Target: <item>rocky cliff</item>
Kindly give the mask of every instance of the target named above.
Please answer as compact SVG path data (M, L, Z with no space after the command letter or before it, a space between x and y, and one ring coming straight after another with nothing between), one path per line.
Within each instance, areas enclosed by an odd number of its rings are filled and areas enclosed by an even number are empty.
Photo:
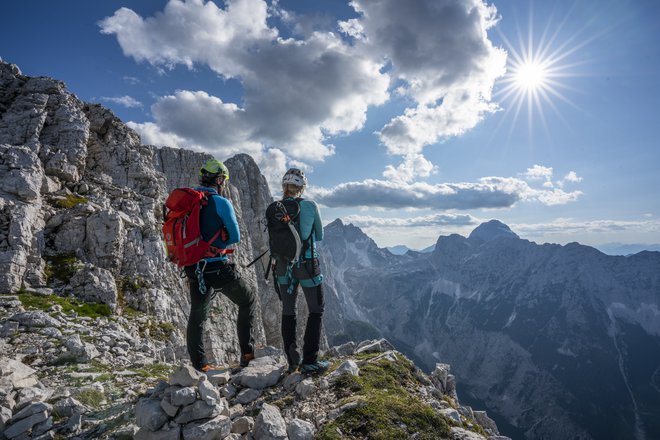
M463 396L485 404L504 432L518 438L660 438L660 426L656 416L660 411L660 252L644 252L628 257L608 256L592 248L574 243L565 246L534 243L521 239L503 223L494 220L477 227L467 238L457 235L440 237L432 254L410 252L402 256L387 254L355 226L336 221L325 227L326 239L319 248L328 269L328 288L335 302L327 321L342 338L361 338L367 330L389 338L396 347L430 370L440 358L454 366Z
M72 294L83 300L101 302L120 313L128 308L149 313L156 319L174 323L177 329L183 328L187 317L187 287L175 267L166 262L161 242L162 202L173 187L195 185L199 166L210 156L186 150L141 145L138 135L102 106L83 103L67 90L62 82L48 78L30 78L22 75L16 66L1 63L0 72L0 292L48 288L59 294ZM226 195L235 205L243 238L237 248L235 263L244 264L265 247L263 230L258 220L271 198L267 184L253 160L247 155L238 155L225 161L232 175ZM236 312L229 302L221 297L214 313L208 343L217 362L225 362L236 357L236 336L231 320ZM277 305L257 266L241 271L251 287L261 294L264 306L275 309ZM265 322L260 321L256 336L260 342L278 343L277 313L268 315ZM173 333L170 358L181 354L181 332Z

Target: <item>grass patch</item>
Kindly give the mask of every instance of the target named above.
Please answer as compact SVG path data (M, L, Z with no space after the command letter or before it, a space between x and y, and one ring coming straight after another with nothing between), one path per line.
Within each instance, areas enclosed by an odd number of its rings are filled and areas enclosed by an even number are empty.
M80 316L86 316L94 319L100 317L107 317L112 315L112 311L108 305L95 303L86 303L71 297L62 297L54 294L46 296L36 295L28 293L19 293L18 296L23 305L27 309L35 309L44 311L49 309L52 305L60 305L64 313L68 313L73 310Z
M142 283L143 283L142 279L139 277L134 278L125 276L118 281L118 286L119 290L126 292L130 292L134 294L141 288L143 287Z
M53 280L58 280L66 284L71 280L76 271L82 267L82 264L75 255L75 253L65 253L52 256L46 256L45 274L49 285Z
M139 333L142 338L148 337L152 339L165 342L169 340L176 329L172 323L163 321L157 321L149 319L144 323L139 323Z
M84 405L94 409L99 409L105 400L105 394L99 390L91 388L87 388L79 391L75 397L79 401Z
M395 363L384 359L362 365L358 377L346 375L342 376L333 385L333 391L341 397L361 401L357 407L346 411L337 419L325 425L315 438L322 440L349 439L367 439L371 440L408 439L413 435L420 440L450 439L448 423L429 406L408 390L419 386L414 374L414 365L406 359L399 359Z
M140 376L144 378L151 379L160 379L167 380L171 374L175 371L176 367L172 365L161 363L156 363L143 366L139 368L131 368L131 370L136 372Z
M68 194L62 198L52 198L51 200L52 204L60 208L66 209L70 209L80 204L86 203L88 202L88 198L80 196L73 194Z
M292 395L288 395L272 402L270 403L276 406L281 410L292 405L295 401L295 397Z

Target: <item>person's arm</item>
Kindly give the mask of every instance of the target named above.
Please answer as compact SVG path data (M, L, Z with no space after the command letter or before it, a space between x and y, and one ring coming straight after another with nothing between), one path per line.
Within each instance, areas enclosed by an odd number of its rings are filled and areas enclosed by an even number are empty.
M218 216L221 218L228 235L226 240L220 240L224 247L240 242L240 232L234 209L230 201L220 196L214 196L215 205Z
M315 202L307 200L303 200L300 204L301 210L300 214L301 218L301 238L304 240L308 238L314 230L314 237L315 241L320 241L323 237L323 229L319 209Z
M323 238L323 230L322 221L319 208L318 207L315 202L310 202L313 204L315 212L314 220L314 224L315 240L320 242Z

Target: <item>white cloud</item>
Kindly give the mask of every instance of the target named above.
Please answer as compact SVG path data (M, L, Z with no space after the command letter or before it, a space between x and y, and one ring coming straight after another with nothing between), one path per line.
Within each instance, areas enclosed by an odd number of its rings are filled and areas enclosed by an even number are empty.
M144 19L128 8L122 8L99 23L104 34L115 34L126 56L167 69L181 63L191 68L197 63L207 65L221 76L236 78L241 82L244 92L242 108L200 92L182 91L162 98L152 108L156 122L163 132L176 135L213 152L224 151L224 140L233 139L242 144L260 143L278 148L294 158L305 160L321 160L335 151L327 136L354 131L363 127L368 106L383 104L388 98L389 75L380 72L381 64L368 58L356 56L355 50L336 35L325 32L314 32L305 39L282 39L277 29L267 26L267 4L260 0L234 0L223 9L210 2L205 3L201 0L169 1L163 12ZM212 113L196 121L181 114L181 110L191 107L209 108ZM219 139L207 136L216 133L221 126L224 133ZM174 121L175 125L166 125L164 121Z
M384 57L392 63L392 74L405 83L398 90L416 101L418 105L405 111L404 115L395 118L379 132L379 137L390 153L397 154L419 153L427 145L435 143L444 138L458 135L475 126L484 115L497 109L490 101L493 84L496 78L504 74L506 55L504 51L494 47L487 37L487 32L496 22L496 9L478 0L414 0L403 2L396 0L354 0L351 4L360 14L360 30L365 36L355 44L374 57Z
M525 179L533 181L540 180L544 180L547 182L552 180L553 174L553 167L547 167L539 165L533 165L533 167L526 169L528 170L524 173Z
M429 184L422 182L409 183L401 180L381 180L369 179L359 182L346 182L329 189L314 187L310 191L319 202L328 207L378 207L388 209L399 209L410 208L414 209L459 210L491 208L508 208L521 201L541 203L547 205L565 204L577 200L582 193L578 191L568 192L556 188L551 190L531 187L528 182L514 177L484 177L475 182Z
M364 32L364 28L361 23L359 19L351 19L344 21L339 21L338 26L340 31L349 36L358 40L361 40L365 38Z
M391 165L388 165L383 173L383 176L392 180L407 182L413 181L420 177L427 177L436 172L438 168L420 154L410 154L405 157L403 162L395 168Z
M140 83L140 79L136 77L130 76L123 76L122 79L127 83L131 85L136 85Z
M356 0L351 3L359 16L335 23L331 33L323 17L300 16L285 10L276 0L269 6L262 0L234 0L221 7L203 0L169 0L163 11L145 18L125 7L99 22L103 34L115 35L125 55L165 70L181 63L192 69L196 63L206 65L223 77L239 79L244 91L241 107L229 112L215 112L213 118L200 119L199 126L211 122L237 132L224 136L239 139L241 143L259 143L280 149L289 156L307 161L321 160L334 152L330 137L362 129L368 107L384 104L389 98L388 87L397 80L398 90L414 101L414 105L385 125L377 134L390 153L400 155L421 154L424 147L450 136L457 136L472 128L488 113L498 109L490 100L494 80L504 73L506 53L490 43L486 32L496 23L496 9L480 0L412 0L408 2L393 0ZM160 122L177 118L175 105L167 106L158 101L161 112L155 122L166 135L177 135L191 145L198 145L213 152L219 147L209 139L190 131L177 131L190 124L177 125L175 129ZM278 29L268 23L269 14L293 29L298 38L282 38Z
M435 143L444 138L451 136L458 136L475 126L482 118L484 113L494 111L495 105L487 102L477 95L464 93L459 90L448 92L443 98L442 105L432 106L420 105L414 108L407 108L403 115L397 116L384 126L377 134L389 153L402 155L422 153L424 147Z
M274 148L270 148L255 157L255 160L268 183L273 196L276 198L281 190L281 180L287 168L287 159L285 153L278 149Z
M564 181L568 182L577 183L582 181L582 177L576 176L578 175L574 172L576 171L571 171L564 177Z
M162 132L160 128L157 124L149 122L140 124L130 121L126 125L130 128L136 131L140 135L142 143L149 145L164 146L168 146L178 148L184 147L199 150L201 149L198 145L188 144L185 139L171 133Z
M125 96L115 97L101 97L100 100L113 103L129 108L136 108L144 106L141 102L130 96L126 95Z
M401 227L405 228L412 227L441 226L453 225L454 226L462 226L479 224L480 220L468 214L449 214L436 214L406 218L392 218L354 215L350 215L342 218L345 223L351 223L360 227Z
M656 220L629 221L613 220L602 220L580 221L569 218L559 218L552 221L545 223L528 224L524 223L511 225L511 228L520 233L530 236L535 236L561 234L596 234L630 232L645 233L657 232L660 231L660 221Z

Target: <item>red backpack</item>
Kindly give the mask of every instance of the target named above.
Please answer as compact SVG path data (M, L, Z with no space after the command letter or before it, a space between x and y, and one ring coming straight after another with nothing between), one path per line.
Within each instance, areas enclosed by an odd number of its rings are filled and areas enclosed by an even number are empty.
M165 241L166 253L168 259L180 267L194 265L204 258L216 256L220 254L231 253L234 249L221 249L210 246L220 235L226 241L226 231L223 226L209 241L204 241L201 233L200 222L200 214L202 206L207 206L209 192L196 190L189 188L176 188L168 196L165 203L166 213L165 220L162 230Z

